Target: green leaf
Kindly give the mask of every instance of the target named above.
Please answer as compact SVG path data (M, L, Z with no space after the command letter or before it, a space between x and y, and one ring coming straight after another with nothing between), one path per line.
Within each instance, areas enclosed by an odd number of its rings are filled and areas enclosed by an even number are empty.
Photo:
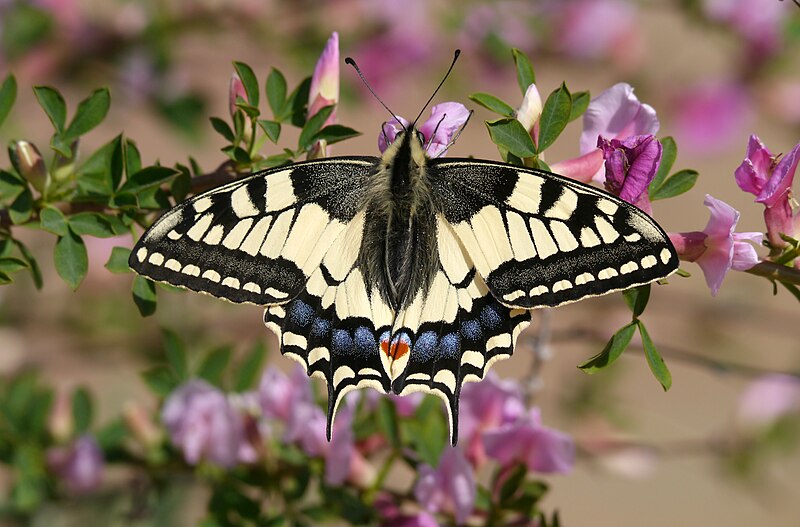
M230 361L232 354L232 348L225 346L211 351L203 360L198 370L197 375L201 378L205 379L216 386L220 386L225 369Z
M157 299L155 285L152 281L136 274L132 286L132 291L133 299L142 317L146 317L155 313L157 305Z
M117 274L123 274L132 272L128 264L131 252L131 248L117 246L112 249L111 254L105 266L110 272Z
M665 392L670 389L672 382L671 374L663 359L657 350L646 329L640 319L637 323L640 334L642 338L642 344L647 361L653 374L662 386Z
M41 289L43 285L43 281L41 271L37 261L26 245L25 245L20 241L15 239L13 242L18 248L21 254L29 266L34 284L37 290Z
M172 331L165 329L163 332L165 353L168 363L171 367L179 381L183 381L189 379L189 372L188 361L186 351L184 346L177 334Z
M215 117L210 117L210 121L214 130L218 132L224 138L228 141L232 143L235 141L235 135L233 131L227 123L223 120L219 118Z
M117 418L112 421L101 428L95 433L95 437L101 449L105 452L112 450L118 450L122 449L125 442L131 435L130 429L122 418Z
M15 78L13 75L9 74L5 79L2 85L0 85L0 125L2 125L10 112L13 105L16 99L17 90L17 86Z
M651 289L650 283L645 285L636 287L623 291L623 296L628 306L631 310L634 318L638 318L644 311L649 300Z
M82 163L76 171L78 188L82 195L92 197L101 196L106 199L111 195L119 185L121 179L123 166L120 154L125 157L122 147L122 136L118 135L93 153L86 161Z
M29 267L26 262L17 258L9 257L2 257L0 260L0 272L7 274L17 272L21 270Z
M0 169L0 200L11 200L17 197L28 188L27 181L14 173Z
M520 158L533 157L536 153L535 147L530 135L520 122L513 118L503 118L485 122L492 140L497 146L510 152Z
M578 366L578 367L588 374L594 374L611 365L619 357L629 344L635 332L636 326L636 322L634 321L624 326L614 334L601 352Z
M317 141L323 140L327 142L329 145L361 135L361 133L351 128L341 125L333 124L324 127L313 137L312 144Z
M697 171L689 169L684 169L676 173L666 180L656 191L651 193L651 199L652 201L670 198L680 195L690 190L695 184L699 175Z
M7 285L13 282L12 278L7 274L1 271L0 272L0 285Z
M72 415L76 432L79 436L89 430L93 419L93 403L90 395L85 387L80 387L73 391L72 398Z
M306 113L311 81L311 77L306 77L289 96L284 106L282 115L275 120L282 121L290 120L291 124L298 127L303 127L306 120Z
M250 66L242 62L233 62L234 67L244 87L247 97L250 106L258 108L260 93L258 83L255 74Z
M145 383L154 394L163 397L167 396L177 387L179 383L173 371L168 366L156 366L141 373L141 377Z
M396 408L393 402L386 397L382 397L378 400L377 417L379 428L383 434L390 443L393 448L401 448L401 437L400 430L398 426L398 417Z
M125 174L129 177L142 169L141 155L135 142L129 139L125 139Z
M560 87L553 91L548 97L543 107L542 114L539 121L539 131L538 152L540 153L553 144L569 122L572 109L572 102L571 95L564 82Z
M63 139L68 142L74 140L97 126L107 115L110 105L110 95L107 88L101 88L96 90L88 97L79 103L75 115L66 131L63 135Z
M126 230L125 227L118 218L100 213L96 212L82 212L69 217L68 222L72 231L79 235L88 235L100 238L107 238L119 235Z
M262 370L262 366L266 356L266 348L262 342L258 341L246 356L239 367L238 373L233 388L234 392L243 392L252 389L258 381Z
M570 122L581 116L586 111L591 99L589 91L574 92L571 95L572 104L570 114L568 121Z
M519 490L524 481L527 474L527 465L520 463L515 465L502 484L500 488L499 497L500 503L505 503L513 497Z
M264 120L258 120L257 122L269 139L269 140L276 144L280 136L281 130L281 124L276 121Z
M251 157L246 150L238 146L230 145L221 149L230 159L237 163L241 165L249 165L252 161Z
M284 107L286 102L287 84L284 76L281 71L273 67L271 70L266 82L266 93L269 105L273 115L276 119L283 115Z
M526 54L517 48L512 49L512 53L516 68L517 74L517 78L519 86L523 95L525 94L529 85L535 83L535 75L533 66Z
M64 236L67 234L68 228L67 220L61 211L53 206L47 205L40 211L40 228L58 236Z
M424 462L431 466L437 466L442 452L449 441L447 427L442 411L440 399L428 395L420 404L415 412L413 419L402 421L407 431L402 436L409 438L415 451Z
M88 257L85 245L82 239L76 234L68 229L67 233L59 238L56 244L54 254L55 267L59 275L73 290L77 289L88 271Z
M31 217L33 213L34 202L33 195L27 186L24 190L12 203L9 210L9 214L10 218L14 224L19 225L26 223Z
M675 140L670 136L659 140L662 147L662 152L660 164L656 174L649 188L649 194L651 201L657 191L662 185L667 176L668 176L677 157L677 146Z
M322 128L324 124L334 110L335 105L330 105L322 108L315 114L311 116L303 127L298 142L298 147L302 150L306 150L310 149L314 142L314 138L316 135Z
M61 94L54 88L47 86L37 86L33 88L35 96L56 130L60 134L64 129L66 118L66 104Z
M473 101L487 109L506 117L514 117L515 113L515 109L499 98L487 93L479 92L470 95L469 98Z
M129 192L135 194L142 192L143 190L159 186L180 173L172 168L160 166L150 166L142 169L129 177L119 190L118 193Z

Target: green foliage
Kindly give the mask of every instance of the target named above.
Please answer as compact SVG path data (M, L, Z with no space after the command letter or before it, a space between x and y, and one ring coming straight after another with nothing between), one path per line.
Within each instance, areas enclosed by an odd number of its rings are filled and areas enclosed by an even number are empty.
M0 86L0 126L1 126L10 112L13 105L16 99L17 90L17 86L15 78L13 75L9 74Z
M586 373L591 374L597 373L615 362L630 343L635 332L636 328L636 322L631 322L620 329L612 336L601 352L579 365L578 367Z
M523 95L526 93L527 89L530 85L535 83L535 75L533 66L526 54L518 49L514 48L512 51L512 55L515 63L517 75L518 84Z
M515 109L507 103L497 97L487 93L479 92L469 96L470 99L483 107L500 115L506 117L514 117Z
M653 374L662 386L665 391L670 389L672 382L671 374L663 359L657 350L642 321L640 319L637 324L642 340L642 344L647 362Z
M519 121L513 118L502 118L491 121L486 121L486 125L492 141L502 149L520 158L533 157L536 153L536 148L530 135L525 129Z
M564 129L570 120L572 112L572 97L565 83L562 83L560 87L553 91L548 97L543 107L542 114L539 121L539 138L537 148L539 154L552 145Z

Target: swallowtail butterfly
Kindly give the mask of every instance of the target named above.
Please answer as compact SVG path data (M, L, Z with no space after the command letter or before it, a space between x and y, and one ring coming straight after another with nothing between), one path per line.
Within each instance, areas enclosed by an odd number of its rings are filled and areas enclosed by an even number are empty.
M266 170L192 197L159 218L134 247L129 263L138 274L234 302L265 306L264 323L279 336L282 353L299 362L311 376L325 379L328 389L328 438L339 401L348 392L365 386L402 395L418 390L441 396L448 411L452 443L456 443L459 393L464 382L481 380L496 360L510 357L519 334L530 324L530 309L552 307L656 281L677 270L678 256L663 230L641 210L603 191L551 173L487 160L426 157L420 134L412 127L399 135L380 158L348 156L309 161Z

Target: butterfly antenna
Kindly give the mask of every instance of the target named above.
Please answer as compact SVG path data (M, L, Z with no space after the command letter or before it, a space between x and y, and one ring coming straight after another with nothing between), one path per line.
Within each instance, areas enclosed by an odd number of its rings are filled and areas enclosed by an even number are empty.
M467 118L464 123L459 129L449 143L434 157L437 158L441 156L457 141L467 125L475 110L470 110Z
M461 51L460 49L456 49L454 53L454 57L452 62L446 73L441 81L428 100L423 107L418 115L412 123L412 127L415 127L417 122L421 117L425 110L432 101L446 80L453 69L460 55Z
M380 98L371 87L362 73L360 69L354 60L350 57L345 57L345 63L353 67L366 87L371 93L374 97L389 113L403 128L403 129L407 131L406 127L398 117Z

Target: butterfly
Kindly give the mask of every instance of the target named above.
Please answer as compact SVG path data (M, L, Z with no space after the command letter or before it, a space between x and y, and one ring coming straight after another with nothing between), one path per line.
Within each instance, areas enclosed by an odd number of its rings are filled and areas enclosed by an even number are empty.
M143 276L235 302L265 306L264 323L279 337L281 352L300 363L310 376L325 379L328 391L327 433L329 438L338 405L347 392L366 387L402 395L421 390L443 398L449 419L452 444L457 443L459 394L464 383L483 379L494 361L510 357L519 334L530 324L532 309L556 306L656 281L673 273L679 264L676 251L659 225L639 209L602 190L545 171L472 158L428 158L422 136L412 125L399 133L381 157L347 156L315 160L269 169L194 196L165 213L143 235L132 251L128 265Z

